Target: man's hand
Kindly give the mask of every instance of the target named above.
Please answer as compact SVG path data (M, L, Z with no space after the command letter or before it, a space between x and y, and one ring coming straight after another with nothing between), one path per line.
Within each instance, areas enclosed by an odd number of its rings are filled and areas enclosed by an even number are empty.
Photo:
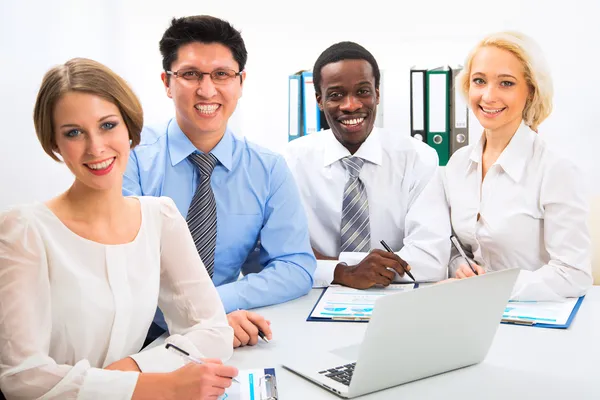
M388 286L393 280L395 276L394 271L403 276L405 272L411 270L410 266L396 254L378 249L373 249L359 264L352 266L338 264L335 269L333 283L341 284L350 287L360 289L366 289L376 285Z
M239 310L227 314L228 322L234 331L234 336L233 347L235 348L248 345L256 345L259 339L258 333L259 329L264 333L268 340L271 340L272 336L272 332L270 326L270 321L264 319L263 317L256 313L244 310Z

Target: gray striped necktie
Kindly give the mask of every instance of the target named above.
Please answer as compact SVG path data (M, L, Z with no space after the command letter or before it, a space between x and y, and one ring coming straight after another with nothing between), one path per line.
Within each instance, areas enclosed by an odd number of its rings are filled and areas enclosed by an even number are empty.
M191 202L187 216L187 223L197 250L203 262L210 277L213 278L214 266L214 258L216 242L217 228L217 223L216 204L213 192L211 186L211 175L218 160L212 153L204 154L192 153L187 157L191 162L198 167L200 174L200 181Z
M343 164L350 175L344 189L341 225L341 252L368 252L370 249L370 233L368 201L365 186L359 177L360 171L364 164L364 160L358 157L349 156L341 159Z

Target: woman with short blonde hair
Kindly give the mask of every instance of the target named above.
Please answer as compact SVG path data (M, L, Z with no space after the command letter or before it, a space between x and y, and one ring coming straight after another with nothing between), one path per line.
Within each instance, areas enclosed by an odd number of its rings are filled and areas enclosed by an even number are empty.
M526 35L516 32L502 32L489 35L480 41L469 54L458 80L470 108L484 129L480 138L476 143L461 149L452 156L445 169L445 186L453 230L474 265L474 270L454 250L449 267L449 276L460 279L488 272L512 268L522 269L511 297L518 300L539 300L558 301L566 297L577 297L585 294L591 284L591 246L587 223L588 201L580 171L572 161L549 147L537 133L539 126L551 114L553 88L548 66L538 45Z

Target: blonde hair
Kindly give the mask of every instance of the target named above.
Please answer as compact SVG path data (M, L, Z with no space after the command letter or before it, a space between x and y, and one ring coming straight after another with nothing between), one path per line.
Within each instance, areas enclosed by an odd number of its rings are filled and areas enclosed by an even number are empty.
M548 65L539 46L534 40L522 33L506 31L489 35L479 42L469 54L466 59L464 68L458 76L457 81L463 94L468 98L472 62L474 57L481 48L491 46L508 51L514 55L523 65L525 78L530 90L528 98L523 111L523 120L531 129L537 131L538 126L552 113L553 84Z
M81 92L96 95L112 103L117 106L127 127L132 148L140 143L140 135L143 125L143 112L139 100L125 81L110 69L102 64L93 60L82 58L74 58L61 65L52 68L45 74L35 103L33 119L37 136L45 152L53 159L60 162L56 152L56 145L53 121L54 108L59 99L67 92Z

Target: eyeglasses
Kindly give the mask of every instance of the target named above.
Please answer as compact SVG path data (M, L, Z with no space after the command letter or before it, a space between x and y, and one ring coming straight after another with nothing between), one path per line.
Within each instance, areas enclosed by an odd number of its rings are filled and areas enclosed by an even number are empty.
M211 72L201 72L197 70L192 69L188 70L166 71L167 74L175 76L191 83L197 83L201 81L204 75L209 75L214 84L223 84L227 83L238 76L241 76L242 72L243 71L237 72L231 69L217 69Z

